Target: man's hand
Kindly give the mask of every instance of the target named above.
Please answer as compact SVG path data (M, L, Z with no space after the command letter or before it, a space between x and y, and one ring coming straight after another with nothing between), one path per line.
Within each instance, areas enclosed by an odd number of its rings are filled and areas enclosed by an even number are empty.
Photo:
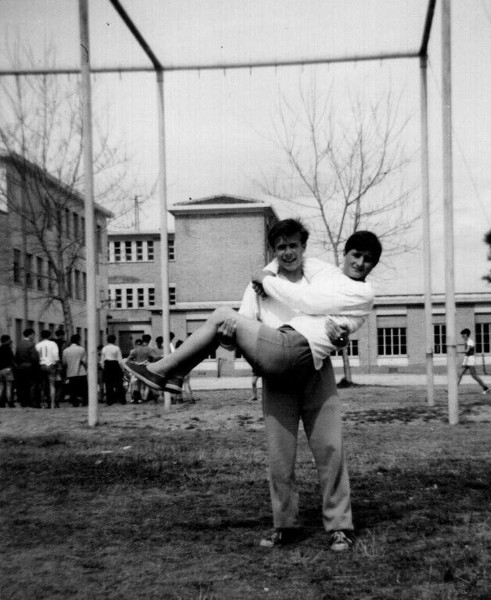
M231 349L234 347L235 339L236 325L236 321L233 317L229 317L218 327L217 332L219 336L221 346L227 349Z
M349 341L349 337L348 332L346 328L341 326L334 322L331 318L327 317L325 320L325 330L329 338L334 345L338 348L343 348L348 345Z
M266 292L264 291L263 282L266 276L277 276L272 271L264 270L260 270L255 272L251 278L252 286L256 294L265 299L267 296Z

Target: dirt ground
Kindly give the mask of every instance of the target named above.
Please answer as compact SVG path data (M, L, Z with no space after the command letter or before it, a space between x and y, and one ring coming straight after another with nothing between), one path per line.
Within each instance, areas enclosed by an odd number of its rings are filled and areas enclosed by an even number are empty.
M88 427L88 407L74 408L66 403L60 409L0 408L0 436L13 435L17 436L50 434L84 430L103 431L110 436L111 430L135 430L141 428L168 431L193 430L224 431L244 426L248 429L262 429L263 423L261 400L251 402L251 390L198 391L196 403L173 404L167 411L162 403L149 402L136 405L132 404L107 406L101 403L98 408L98 421L96 427ZM400 422L407 423L418 420L448 422L448 409L445 389L437 387L434 407L429 407L425 399L425 390L421 388L361 386L339 390L345 422L355 424L363 422ZM477 386L462 386L459 401L459 423L482 422L491 422L491 395L482 396Z

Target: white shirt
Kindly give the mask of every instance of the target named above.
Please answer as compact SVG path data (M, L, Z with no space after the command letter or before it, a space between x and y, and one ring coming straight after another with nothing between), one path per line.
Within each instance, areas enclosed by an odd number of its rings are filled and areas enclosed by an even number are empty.
M44 339L36 344L36 349L39 355L40 359L40 365L51 366L55 364L59 361L59 352L58 345L53 341L48 339Z
M100 362L101 366L104 367L104 361L118 361L122 367L124 363L120 348L114 344L109 343L103 347L101 351L101 355Z
M314 258L305 258L303 265L304 275L300 281L294 283L281 276L264 278L263 287L269 298L264 299L257 297L250 284L246 290L241 308L239 313L260 320L266 325L277 328L283 325L289 325L304 336L308 340L316 369L320 369L325 358L336 349L325 331L325 320L327 316L352 333L360 328L373 306L374 298L373 290L368 283L352 280L344 275L339 268ZM278 271L277 261L273 261L265 268L274 272Z

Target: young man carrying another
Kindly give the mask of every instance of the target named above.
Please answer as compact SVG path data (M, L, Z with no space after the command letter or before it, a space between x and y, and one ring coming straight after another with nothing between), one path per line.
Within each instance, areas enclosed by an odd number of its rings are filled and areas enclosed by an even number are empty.
M336 267L311 259L304 258L308 234L299 222L288 220L279 223L270 233L268 239L275 253L275 263L253 277L253 284L246 290L240 311L242 315L260 319L265 325L277 326L275 320L278 315L284 318L285 306L297 312L290 323L309 340L316 367L301 380L263 376L263 404L269 461L270 491L273 513L274 533L260 542L262 547L272 547L293 542L299 538L299 497L295 474L295 464L299 424L302 420L319 475L321 491L323 525L329 536L330 548L335 551L346 551L353 544L353 527L350 498L350 488L343 448L341 410L332 365L329 356L320 361L321 351L313 332L316 325L298 310L308 314L319 313L329 300L335 303L336 297L346 305L352 300L360 305L365 297L371 309L374 294L365 279L377 263L382 249L377 237L369 232L356 232L346 243L343 273ZM335 329L330 335L332 339L343 332ZM277 270L277 278L270 275L270 268ZM252 289L261 296L259 306ZM306 281L306 272L311 272L310 281Z
M288 219L277 224L271 231L268 238L276 256L278 276L270 271L260 273L252 279L257 290L268 298L258 300L251 284L246 291L240 314L227 307L219 308L173 353L154 363L143 365L126 364L126 369L152 387L180 392L183 376L199 363L220 340L234 342L269 389L264 405L272 471L278 466L278 477L272 476L271 487L276 532L263 545L278 545L292 541L297 533L298 501L293 472L298 424L302 417L317 463L323 488L324 519L327 530L335 533L331 545L335 551L349 548L350 538L343 531L352 531L349 486L342 451L339 404L329 354L339 345L335 341L344 330L351 332L360 327L373 306L373 292L364 279L378 261L381 251L380 241L371 232L359 232L349 239L345 250L346 256L345 274L335 267L314 259L303 260L308 233L298 221ZM325 420L332 434L327 441L323 429ZM282 403L289 403L285 420L281 407ZM287 433L282 437L281 428Z

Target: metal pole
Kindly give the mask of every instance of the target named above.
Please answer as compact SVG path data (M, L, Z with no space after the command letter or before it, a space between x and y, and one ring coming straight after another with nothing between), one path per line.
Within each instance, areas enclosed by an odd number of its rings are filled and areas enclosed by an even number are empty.
M89 426L97 425L97 342L96 285L96 259L94 200L93 153L91 101L90 56L88 14L88 0L79 0L79 12L81 63L82 120L83 132L83 155L85 179L85 208L86 232L87 301L88 346L87 350L88 360L88 422Z
M168 257L167 230L167 194L166 171L165 128L165 118L164 85L163 86L164 75L162 70L156 70L157 90L158 112L159 152L159 186L160 208L160 235L161 257L161 281L163 344L164 357L170 353L169 297ZM164 392L164 407L167 411L171 406L171 402L170 393Z
M420 56L420 108L421 114L420 118L421 124L421 161L422 197L423 244L424 297L425 313L425 335L426 357L427 395L428 404L434 407L433 345L432 300L431 259L430 228L430 208L429 175L428 124L427 65L427 56Z
M457 357L456 330L455 318L454 253L453 206L452 136L451 85L451 11L450 0L442 0L442 104L443 154L443 188L444 210L444 236L445 258L446 318L447 363L449 423L453 425L458 423Z

